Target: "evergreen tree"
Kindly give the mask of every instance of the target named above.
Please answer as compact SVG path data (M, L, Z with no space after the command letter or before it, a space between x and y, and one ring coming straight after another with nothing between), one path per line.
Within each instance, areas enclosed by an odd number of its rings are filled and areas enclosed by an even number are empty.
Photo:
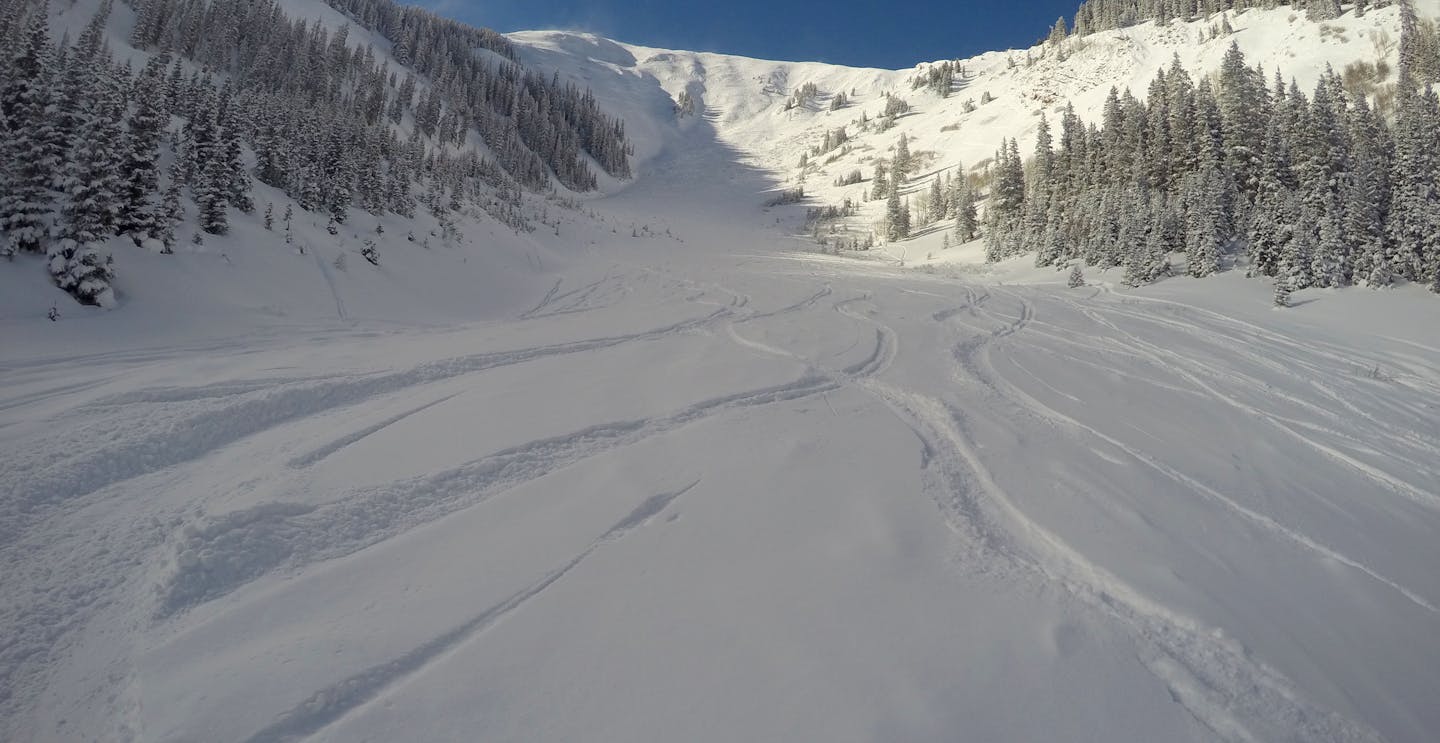
M103 242L113 234L120 197L116 190L119 183L119 108L110 101L85 114L75 138L76 145L67 164L64 185L66 199L59 223L60 239L48 246L49 269L57 284L83 304L110 306L114 303L110 281L114 278L112 258ZM91 101L101 97L98 90L90 90ZM99 87L103 81L92 77L89 84Z
M168 114L165 110L163 98L163 77L167 62L161 57L154 57L144 68L135 85L135 103L128 119L122 146L123 159L120 176L119 215L117 230L123 234L129 234L139 245L145 238L158 238L162 214L161 195L159 189L159 146L168 124Z
M1312 285L1320 287L1341 287L1349 284L1353 268L1351 252L1345 239L1343 213L1337 195L1332 197L1319 221L1315 251L1311 257L1311 269Z
M1290 296L1292 292L1292 288L1287 277L1282 276L1275 280L1273 296L1273 303L1275 307L1284 308L1290 306Z
M1264 80L1260 73L1247 67L1237 42L1232 42L1222 63L1219 80L1220 84L1218 98L1224 144L1224 166L1237 180L1236 185L1243 193L1253 196L1259 186L1254 179L1259 173L1266 128L1266 111L1268 104Z
M962 187L956 207L956 233L958 241L964 243L975 239L978 228L978 217L974 192L967 184Z
M221 92L216 124L218 128L216 145L211 157L222 160L220 183L216 185L222 189L227 203L244 213L251 213L255 207L250 193L251 189L250 175L244 163L241 139L242 127L230 85L227 81Z
M200 228L208 234L221 235L229 232L228 209L228 180L229 174L226 160L220 157L212 157L206 161L194 187L195 199L199 209Z
M910 228L908 211L902 206L898 189L891 189L886 203L886 235L888 241L900 240L908 237Z
M1292 233L1281 256L1278 276L1293 290L1308 288L1314 283L1311 274L1316 243L1318 239L1315 225L1318 221L1318 212L1307 207L1300 207L1294 210L1299 216Z
M995 178L990 197L987 218L989 225L987 236L987 261L997 261L1019 253L1023 248L1023 212L1025 204L1025 183L1023 165L1019 153L1017 141L1012 138L1003 144L996 156Z
M1305 8L1308 20L1315 21L1331 20L1340 16L1341 10L1339 0L1305 0Z
M96 242L81 243L69 238L62 238L51 245L49 251L49 269L58 286L69 293L82 304L110 307L114 305L114 296L111 284L115 276L112 257L103 244Z
M1440 106L1433 91L1428 90L1423 93L1412 93L1399 101L1395 129L1395 155L1392 174L1393 200L1386 231L1394 247L1401 275L1416 282L1429 284L1435 281L1435 271L1440 268L1440 246L1435 245L1437 228L1440 223L1440 184L1437 180L1437 172L1440 168Z
M1225 190L1227 185L1220 170L1212 164L1187 178L1186 185L1189 220L1186 244L1188 272L1193 277L1202 278L1219 270L1221 249L1229 238L1229 226L1225 211Z
M172 254L176 243L176 227L183 219L184 215L183 206L181 200L182 195L178 167L172 166L169 176L169 183L165 189L158 221L158 229L154 237L162 243L162 254Z
M41 252L48 231L46 220L54 201L52 190L61 162L61 154L55 143L63 138L50 108L54 62L47 22L48 5L43 3L34 13L24 33L21 46L9 66L15 78L4 82L3 103L9 120L11 160L6 190L0 197L0 227L7 235L7 244L1 249L7 256L19 252Z
M891 173L897 189L907 178L913 165L906 135L901 134L896 147L896 151L892 162Z
M1057 45L1065 40L1068 35L1065 20L1062 16L1056 20L1047 39L1047 43L1053 45Z
M1353 278L1374 286L1388 285L1393 279L1396 262L1385 234L1384 225L1391 198L1389 173L1392 166L1393 149L1388 133L1363 96L1356 95L1351 102L1349 122L1352 149L1350 172L1343 177L1340 192L1345 232L1354 251Z
M103 241L112 235L120 197L117 187L121 181L115 166L117 162L118 128L107 112L102 111L87 118L76 140L81 144L72 154L65 180L65 202L58 225L62 239L81 244Z

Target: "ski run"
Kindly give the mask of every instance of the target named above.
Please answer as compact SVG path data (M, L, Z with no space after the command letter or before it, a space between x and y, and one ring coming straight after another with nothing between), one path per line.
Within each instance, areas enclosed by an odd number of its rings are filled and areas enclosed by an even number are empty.
M1432 3L1091 1L1037 46L887 71L658 49L557 30L495 35L382 0L0 1L0 133L5 133L0 276L0 741L1436 741L1440 735L1440 336L1437 102L1428 85L1440 74ZM67 83L96 95L94 108L58 105ZM11 129L15 112L35 123L69 115L50 133ZM122 178L86 170L150 153Z

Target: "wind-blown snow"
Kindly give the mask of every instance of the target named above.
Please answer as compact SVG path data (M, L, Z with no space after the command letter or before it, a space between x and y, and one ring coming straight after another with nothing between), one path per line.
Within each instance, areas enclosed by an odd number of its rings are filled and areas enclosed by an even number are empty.
M475 223L464 245L395 246L381 267L332 265L342 247L307 223L303 257L255 227L208 253L132 258L130 302L117 313L67 309L56 324L42 317L52 296L0 271L0 738L7 740L694 740L1431 741L1440 725L1440 361L1435 298L1416 288L1297 292L1292 309L1271 310L1267 286L1232 274L1124 290L1100 272L1074 290L1056 272L974 264L973 245L928 262L825 257L787 235L803 207L760 210L765 192L783 186L806 139L858 112L784 114L766 85L854 89L867 109L908 74L661 51L550 32L515 35L530 62L587 80L640 144L640 176L565 218L562 234L509 235ZM918 112L900 122L923 149L972 162L1031 122L1023 94L1045 84L1039 71L1006 74L1003 54L970 62L980 77L948 101L903 90ZM1076 107L1127 79L1146 79L1172 52L1145 26L1091 46L1115 64ZM1268 68L1291 32L1284 11L1234 21ZM989 85L998 99L952 133L938 129ZM704 97L704 115L676 123L668 106L682 88ZM1297 77L1348 58L1338 46L1297 61ZM1197 68L1216 63L1226 41L1183 49Z

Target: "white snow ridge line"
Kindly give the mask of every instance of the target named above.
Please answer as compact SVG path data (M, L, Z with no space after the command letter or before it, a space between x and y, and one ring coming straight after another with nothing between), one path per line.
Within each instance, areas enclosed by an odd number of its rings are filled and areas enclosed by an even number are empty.
M273 723L246 739L247 743L266 743L294 740L310 736L343 718L346 714L376 698L388 688L419 672L448 653L477 637L569 574L600 548L618 542L631 532L646 525L673 503L701 483L698 479L680 489L650 496L566 564L550 572L534 583L469 620L392 660L369 668L318 691L283 714Z

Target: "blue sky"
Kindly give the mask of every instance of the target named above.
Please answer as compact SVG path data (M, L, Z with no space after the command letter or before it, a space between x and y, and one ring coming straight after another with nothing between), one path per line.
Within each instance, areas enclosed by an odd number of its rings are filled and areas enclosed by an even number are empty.
M715 51L772 59L814 61L899 69L921 61L972 56L983 51L1027 46L1044 36L1059 15L1071 19L1081 0L1027 0L1020 2L965 0L920 3L837 0L827 3L750 0L713 0L701 3L678 0L430 0L421 3L444 15L501 31L553 28L590 31L631 43L700 51Z

